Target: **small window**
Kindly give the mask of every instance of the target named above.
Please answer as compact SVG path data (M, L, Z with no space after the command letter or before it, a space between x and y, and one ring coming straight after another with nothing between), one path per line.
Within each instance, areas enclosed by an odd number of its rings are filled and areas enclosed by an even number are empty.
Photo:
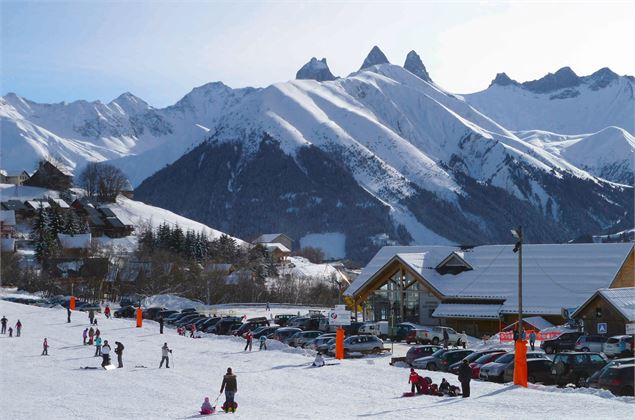
M597 355L591 355L590 357L591 363L598 364L604 364L605 362L603 358L601 356Z
M596 316L597 318L601 318L602 316L602 308L600 307L596 307Z

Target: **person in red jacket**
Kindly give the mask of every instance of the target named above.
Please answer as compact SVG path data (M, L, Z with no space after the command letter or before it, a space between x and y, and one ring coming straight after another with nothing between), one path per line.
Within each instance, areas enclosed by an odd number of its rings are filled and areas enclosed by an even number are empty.
M408 382L411 384L411 392L414 393L416 389L417 391L418 389L418 384L421 378L420 377L416 371L412 368L411 368Z
M41 355L43 356L46 355L48 356L48 350L49 344L48 346L47 338L44 338L43 345L43 351Z
M109 306L107 305L105 308L104 313L106 318L108 319L110 318L111 310Z
M245 334L244 336L247 342L246 343L246 347L245 345L244 351L247 351L248 348L251 353L252 349L252 345L253 337L251 330L248 330Z

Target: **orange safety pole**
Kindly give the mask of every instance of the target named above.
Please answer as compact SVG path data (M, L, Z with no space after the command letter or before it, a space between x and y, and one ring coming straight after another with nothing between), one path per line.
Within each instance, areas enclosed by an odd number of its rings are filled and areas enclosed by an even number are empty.
M526 359L527 347L526 342L520 337L515 343L514 371L514 384L522 386L527 388L527 357Z
M72 296L70 297L69 308L71 310L75 310L76 306L76 300L74 296Z
M142 326L142 311L141 307L138 307L136 313L136 326L137 328L141 328Z
M338 360L344 359L344 329L340 326L336 331L336 351L335 353L336 359L340 359Z

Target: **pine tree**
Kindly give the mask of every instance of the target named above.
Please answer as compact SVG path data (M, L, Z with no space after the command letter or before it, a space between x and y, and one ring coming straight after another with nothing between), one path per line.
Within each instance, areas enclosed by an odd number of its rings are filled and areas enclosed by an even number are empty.
M40 205L37 216L34 221L32 228L31 236L34 243L35 253L37 261L41 263L53 252L54 246L54 237L52 237L50 229L50 222L49 213L43 209L42 203Z
M57 207L52 207L45 210L48 214L49 224L49 231L51 235L55 238L57 237L58 233L64 233L64 221L60 212Z
M182 255L184 250L184 237L183 230L177 225L172 231L170 237L169 245L169 249L174 253Z
M81 233L81 226L80 221L73 211L71 211L67 214L64 225L63 232L70 235L73 235Z

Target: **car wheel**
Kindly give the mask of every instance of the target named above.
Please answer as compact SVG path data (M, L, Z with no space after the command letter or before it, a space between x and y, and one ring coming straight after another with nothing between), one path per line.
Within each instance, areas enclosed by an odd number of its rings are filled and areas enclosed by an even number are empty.
M439 341L438 337L434 337L432 341L432 342L434 345L438 345Z
M427 365L427 369L431 371L436 371L437 369L437 367L436 363L430 363Z
M587 347L585 347L581 349L583 350L581 351L585 352L589 352L591 350Z
M547 345L545 348L545 352L548 354L552 354L554 353L554 349L552 345Z
M535 377L531 375L529 377L528 375L528 379L527 377L528 382L533 383L537 382L536 381Z

